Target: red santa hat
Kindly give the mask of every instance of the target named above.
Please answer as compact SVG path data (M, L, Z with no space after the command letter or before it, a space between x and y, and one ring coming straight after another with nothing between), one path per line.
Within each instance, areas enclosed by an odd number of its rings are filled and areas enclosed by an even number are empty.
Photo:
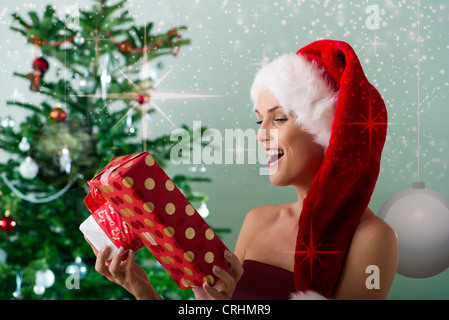
M296 117L296 123L312 134L325 151L324 160L312 183L305 199L299 221L295 257L295 286L298 293L310 291L314 291L327 298L333 296L353 234L370 201L379 173L382 152L387 132L387 113L383 99L377 90L368 81L356 54L349 44L341 41L321 40L310 44L301 49L295 54L281 56L263 68L257 73L251 92L252 99L256 104L259 93L265 90L269 90L286 112L292 112Z

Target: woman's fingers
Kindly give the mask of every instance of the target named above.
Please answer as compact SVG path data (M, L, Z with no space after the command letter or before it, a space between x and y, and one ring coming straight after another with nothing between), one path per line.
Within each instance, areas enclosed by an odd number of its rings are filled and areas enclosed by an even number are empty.
M122 246L113 257L111 261L107 261L110 251L110 247L106 246L99 251L86 239L91 246L97 258L95 266L96 271L105 276L110 280L115 282L121 285L125 285L129 276L133 275L135 263L135 254L133 250L125 251ZM234 254L226 250L224 255L226 260L230 265L229 269L225 270L215 265L212 272L221 280L214 288L206 282L203 284L202 288L209 298L220 300L224 299L228 299L231 297L237 283L243 273L243 268L238 258ZM128 256L125 261L126 254Z
M238 258L233 254L229 251L225 251L224 255L226 260L230 265L229 269L225 270L217 266L213 266L213 272L220 280L216 285L212 287L206 281L202 287L205 293L206 293L213 299L227 299L231 298L234 291L237 283L243 273L243 268Z
M125 266L125 271L128 275L129 274L133 271L135 259L135 254L133 250L130 250L128 254L128 255Z
M120 267L121 263L121 260L124 249L123 247L120 247L116 254L113 257L110 263L109 267L109 271L112 276L112 278L114 281L119 279L122 275L123 272L122 271Z
M228 271L234 278L237 282L239 280L243 273L243 268L237 256L230 252L231 251L226 250L224 254L226 260L230 263L231 267Z
M217 277L221 279L227 289L229 288L233 288L236 284L236 279L227 272L221 268L217 266L214 266L212 270L213 270L213 272Z
M216 300L224 300L225 298L225 296L213 287L206 282L204 282L202 287L207 294L212 298Z
M111 278L111 274L110 274L108 265L107 264L107 258L111 249L107 246L106 246L101 249L101 250L97 252L97 257L95 266L95 270L108 278Z

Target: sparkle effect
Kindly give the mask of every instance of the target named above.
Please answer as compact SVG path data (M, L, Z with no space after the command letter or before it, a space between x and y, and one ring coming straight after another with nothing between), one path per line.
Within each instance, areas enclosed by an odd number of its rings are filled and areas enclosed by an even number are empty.
M144 119L148 116L149 108L152 107L164 117L169 122L175 127L178 127L170 118L156 103L156 101L177 99L176 100L185 99L183 100L200 98L223 97L220 95L191 94L169 92L157 92L156 90L158 87L175 68L176 66L171 67L165 75L164 75L153 84L149 79L151 78L148 69L143 67L149 63L148 54L147 50L143 52L142 63L142 82L140 86L136 83L122 70L118 67L114 66L129 83L133 86L134 90L133 92L114 93L108 93L103 90L102 94L80 95L74 95L74 96L97 97L105 99L136 100L138 104L131 107L127 112L114 126L115 127L122 121L135 109L139 107L142 114L142 119ZM144 152L147 150L148 129L148 125L146 121L142 121L142 138ZM145 18L144 47L147 48L146 25L146 20ZM96 48L100 38L96 36L95 40ZM143 101L139 101L141 97L143 97Z
M152 85L149 80L150 76L148 70L144 67L149 62L148 53L146 50L143 54L142 62L143 74L142 76L143 80L141 86L137 85L126 73L116 66L115 67L127 80L134 88L135 92L123 93L116 93L108 94L104 89L101 94L85 95L86 96L98 97L100 96L105 100L106 98L113 99L122 99L137 100L141 106L142 118L144 119L148 114L149 106L153 107L158 112L168 121L174 126L177 127L175 124L165 112L154 102L158 100L181 99L206 98L215 97L222 97L217 95L190 94L167 92L169 93L159 92L155 91L158 87L173 70L177 66L174 66L162 77L158 81ZM148 130L146 121L142 121L142 136L144 152L147 148ZM115 125L116 126L122 121L138 106L134 104L128 111ZM145 30L144 47L147 47L146 28L146 19L145 21ZM139 101L141 97L145 97L143 101Z
M299 264L301 264L308 259L309 259L310 269L310 282L312 282L313 270L313 263L316 258L321 264L325 264L318 257L319 254L327 254L344 253L344 251L321 250L318 250L318 248L324 241L325 240L321 240L317 245L314 245L313 238L312 224L310 227L310 235L309 244L308 246L304 244L301 240L301 244L304 246L305 250L295 251L295 254L305 254L306 256L301 261Z
M371 152L373 129L378 132L377 126L386 126L393 123L383 122L376 122L376 121L381 115L382 114L377 114L375 118L372 117L372 109L371 100L370 98L369 113L368 118L366 118L363 114L359 115L363 118L363 122L346 123L346 124L351 125L357 125L364 126L362 133L364 133L368 128L369 134L369 146Z
M263 52L263 54L262 59L257 62L253 63L250 64L253 65L262 67L266 66L269 63L270 59L266 56L265 49L264 47Z
M305 255L304 259L298 264L302 264L305 260L309 259L310 269L310 280L312 283L313 271L313 264L315 259L319 261L322 264L324 264L318 257L319 254L330 254L345 253L342 251L320 250L317 249L321 246L320 245L324 242L324 240L320 241L317 245L314 245L313 234L312 226L311 224L310 231L309 246L308 246L301 241L301 244L304 246L305 250L299 251L295 251L295 254L305 254Z
M384 46L387 44L383 42L379 42L378 39L378 37L375 32L374 36L374 40L373 40L366 44L372 46L374 49L376 57L377 55L377 47L380 46Z
M170 92L157 92L156 89L176 66L174 66L161 78L152 86L148 85L148 81L144 80L142 86L137 85L128 75L116 66L115 67L128 81L134 87L135 91L126 93L109 93L105 95L103 94L81 95L73 95L76 96L99 97L105 97L109 99L122 99L135 100L137 101L140 96L146 96L150 99L143 101L149 103L143 103L141 109L143 117L149 112L148 104L161 114L161 115L175 127L177 127L175 123L170 118L156 103L156 101L165 100L170 100L174 99L178 100L183 99L209 98L214 97L223 97L219 95L191 94ZM116 126L127 117L128 113L132 112L139 105L135 105L128 110L128 112L114 125ZM143 128L143 139L145 144L147 136L147 132L146 128Z
M164 76L157 81L154 85L150 86L144 80L144 85L140 87L129 77L121 70L117 67L116 67L120 72L132 85L135 89L135 92L130 93L112 94L107 95L108 98L127 99L125 98L135 100L136 96L147 95L149 98L148 104L161 114L161 115L175 127L177 127L175 123L170 118L156 103L156 101L177 99L175 100L184 99L208 98L215 97L222 97L218 95L190 94L170 92L157 92L156 89L176 66L173 66ZM141 108L143 116L148 113L148 106L145 102ZM146 149L145 142L147 138L147 128L142 128L144 144L144 149ZM128 113L121 119L120 119L116 125L122 121L128 114L138 106L136 105L129 109Z

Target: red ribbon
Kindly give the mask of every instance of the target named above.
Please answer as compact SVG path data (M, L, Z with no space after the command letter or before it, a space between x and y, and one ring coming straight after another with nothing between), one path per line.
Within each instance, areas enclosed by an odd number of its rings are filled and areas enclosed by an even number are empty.
M135 252L144 246L140 239L129 227L120 216L104 198L98 190L94 186L86 197L84 201L86 206L92 214L92 216L106 235L118 248L122 247L126 250L132 249Z

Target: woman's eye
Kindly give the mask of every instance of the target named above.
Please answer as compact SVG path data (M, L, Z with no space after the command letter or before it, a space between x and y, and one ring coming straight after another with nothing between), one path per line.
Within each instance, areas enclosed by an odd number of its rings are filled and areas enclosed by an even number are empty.
M289 120L287 119L289 118L282 118L278 119L274 119L275 122L278 122L283 123ZM264 122L261 120L256 123L259 125L260 125Z
M282 123L288 121L288 119L286 118L282 118L278 119L275 119L276 122L281 122Z

